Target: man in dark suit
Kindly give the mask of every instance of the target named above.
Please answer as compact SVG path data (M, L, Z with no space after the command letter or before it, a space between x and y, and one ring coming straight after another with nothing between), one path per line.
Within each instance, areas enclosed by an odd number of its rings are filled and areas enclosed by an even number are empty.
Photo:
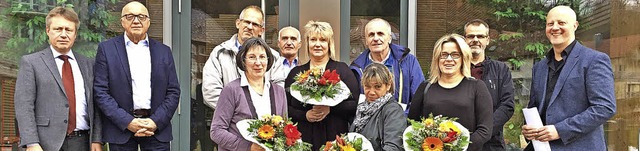
M575 40L575 32L578 26L575 13L569 6L557 6L549 11L546 21L546 34L553 47L549 52L546 57L534 65L531 88L531 99L528 107L538 107L544 127L534 128L527 125L522 126L522 134L529 140L536 140L549 143L552 150L584 150L605 151L606 147L603 129L603 124L615 114L616 109L613 74L609 57L605 54L586 47Z
M171 119L178 105L180 92L174 63L171 51L169 47L157 41L148 38L147 32L149 28L150 22L148 10L143 4L134 1L125 5L122 11L121 23L125 30L125 34L108 40L99 44L96 57L94 86L95 99L103 113L103 140L108 143L111 151L130 150L135 150L139 147L143 150L169 150L172 137Z
M77 14L71 8L56 7L46 16L46 32L49 39L50 46L44 50L31 54L22 57L15 89L15 110L21 139L20 146L27 147L27 151L37 151L46 150L50 151L65 150L77 151L88 150L101 150L101 134L100 113L94 108L91 90L93 83L93 61L79 54L72 52L71 48L75 41L79 22Z

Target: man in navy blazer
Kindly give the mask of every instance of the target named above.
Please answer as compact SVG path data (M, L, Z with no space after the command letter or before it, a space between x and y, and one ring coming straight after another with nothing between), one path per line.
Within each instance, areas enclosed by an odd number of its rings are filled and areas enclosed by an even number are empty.
M143 150L169 150L172 137L171 119L177 107L180 92L174 62L170 48L159 42L148 38L147 31L150 24L149 12L144 5L136 1L126 4L122 11L121 23L125 30L125 34L108 40L99 44L97 52L94 70L94 87L95 99L104 116L102 116L103 130L103 141L108 142L110 150L114 151L125 150L137 150L139 146Z
M534 65L533 70L531 93L529 107L538 107L541 118L545 126L538 128L534 128L527 125L522 126L522 134L529 140L536 140L549 143L553 151L567 150L582 150L605 151L606 147L603 129L603 124L615 114L616 109L613 74L609 57L605 54L583 46L575 40L575 32L578 26L575 12L568 6L556 6L548 12L546 23L546 35L553 46L545 58ZM531 144L526 148L533 150Z

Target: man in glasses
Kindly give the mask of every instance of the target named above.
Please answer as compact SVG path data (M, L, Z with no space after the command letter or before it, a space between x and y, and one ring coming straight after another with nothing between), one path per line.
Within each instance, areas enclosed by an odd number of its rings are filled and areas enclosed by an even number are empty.
M514 88L511 73L508 66L505 63L489 58L485 53L486 48L490 41L489 32L489 27L487 23L479 19L474 19L465 24L465 40L472 50L471 73L474 78L483 80L492 97L493 102L493 133L491 138L488 142L484 144L483 150L488 151L501 151L505 150L504 141L502 133L504 124L510 119L514 111Z
M120 20L125 31L124 35L118 36L100 43L98 47L94 69L94 91L96 101L103 114L103 140L109 143L109 147L111 151L130 150L138 150L138 146L142 150L169 150L172 137L171 119L178 105L180 92L176 71L171 51L169 47L157 41L150 39L147 33L150 23L150 17L147 9L142 3L133 1L123 7Z
M51 10L46 17L46 32L50 46L43 50L22 57L15 87L15 112L20 134L20 147L26 147L26 151L50 151L101 150L101 135L100 112L95 109L92 95L93 61L71 50L77 36L79 24L78 16L72 9L58 6Z
M204 101L204 104L215 110L222 88L228 83L244 75L244 72L238 69L235 62L235 57L244 41L252 37L260 37L264 31L264 14L260 8L252 5L244 8L240 14L239 19L236 20L235 25L238 30L230 39L222 43L214 48L211 53L203 68L203 78L202 89ZM283 69L281 64L276 63L270 68L272 69L265 74L265 79L280 85L283 86L286 75L281 73ZM274 56L276 58L280 58L279 52L272 49L270 51Z

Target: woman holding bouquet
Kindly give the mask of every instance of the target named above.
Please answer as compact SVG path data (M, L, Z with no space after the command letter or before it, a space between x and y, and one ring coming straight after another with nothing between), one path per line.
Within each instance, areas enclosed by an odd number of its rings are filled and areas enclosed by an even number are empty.
M444 36L438 40L434 48L429 81L420 85L416 91L415 96L410 103L412 103L407 117L414 120L420 120L427 117L431 114L435 116L442 115L447 117L458 118L458 122L468 129L471 133L470 138L471 143L468 150L473 151L481 150L484 143L488 141L491 137L493 124L491 97L485 85L482 81L471 78L470 70L471 60L471 52L469 47L462 36L454 34Z
M338 104L332 107L328 106L305 104L293 97L291 93L287 93L288 110L293 122L298 124L299 131L302 133L302 140L312 144L313 150L317 150L328 141L333 141L336 135L342 134L348 132L348 125L354 117L360 88L355 77L347 65L344 63L333 60L332 58L336 52L332 29L328 22L309 21L305 26L305 39L307 43L307 50L310 61L303 65L293 68L285 81L285 87L288 91L294 81L296 74L312 69L319 68L323 70L336 70L339 77L349 89L352 95Z
M236 57L236 65L244 72L244 76L231 82L222 89L221 95L219 100L218 107L214 114L212 121L210 135L211 139L218 144L219 151L232 151L263 150L261 147L244 139L237 128L236 123L244 119L257 119L265 115L279 115L286 118L287 108L284 88L276 84L271 83L266 80L264 76L266 71L268 71L274 62L274 56L269 52L270 48L262 38L250 38L244 42Z
M402 108L393 97L394 85L393 74L390 73L387 67L379 63L373 63L366 67L362 76L362 84L366 98L366 101L358 104L356 114L354 121L350 128L350 131L362 134L364 136L371 142L374 150L389 151L403 151L402 136L403 132L407 126L406 118Z

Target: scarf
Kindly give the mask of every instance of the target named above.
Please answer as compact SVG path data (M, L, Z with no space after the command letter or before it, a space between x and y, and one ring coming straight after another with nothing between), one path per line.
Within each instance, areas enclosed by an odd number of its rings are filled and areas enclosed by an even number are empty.
M356 116L354 120L355 132L359 132L376 112L393 96L389 93L388 93L383 96L371 102L366 101L359 104L357 108L356 115Z

